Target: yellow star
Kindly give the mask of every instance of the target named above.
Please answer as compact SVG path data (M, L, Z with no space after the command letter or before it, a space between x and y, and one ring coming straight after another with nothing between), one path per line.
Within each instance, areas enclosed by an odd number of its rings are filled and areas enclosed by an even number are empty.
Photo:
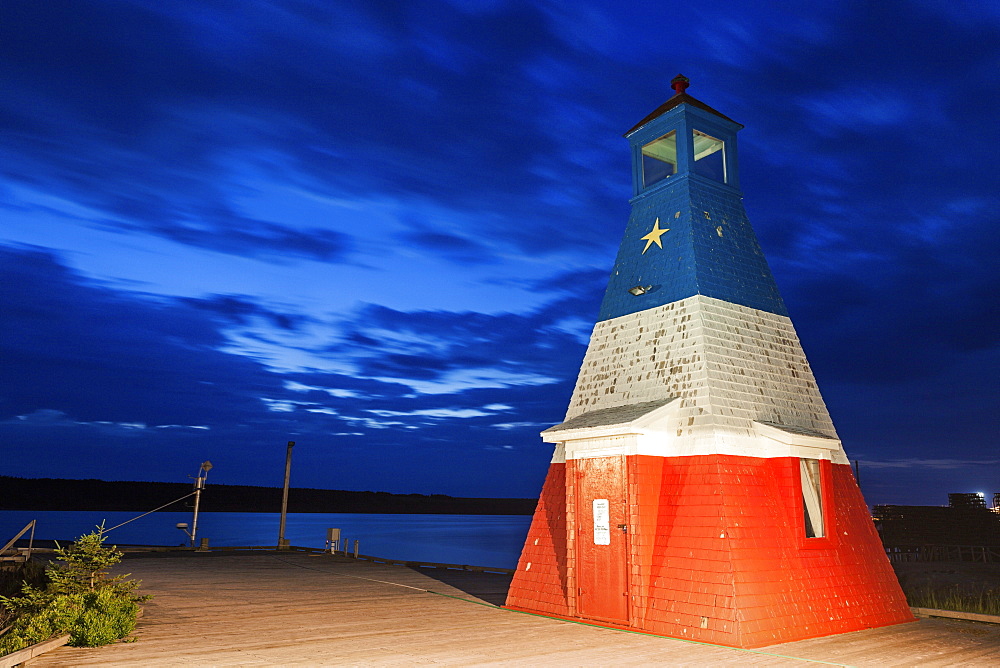
M663 229L659 229L659 218L656 218L651 232L641 238L642 240L646 240L646 244L642 252L643 255L650 247L655 242L659 248L663 248L662 243L660 238L665 232L669 231L669 228Z

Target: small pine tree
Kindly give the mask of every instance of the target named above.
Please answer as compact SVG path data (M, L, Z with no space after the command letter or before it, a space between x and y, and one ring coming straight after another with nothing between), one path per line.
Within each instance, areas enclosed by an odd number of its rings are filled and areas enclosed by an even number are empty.
M57 543L56 557L64 564L47 569L50 582L48 589L51 593L62 594L87 593L101 589L110 588L121 593L129 593L140 584L136 581L127 581L128 574L110 578L107 569L121 561L123 554L116 546L106 547L103 524L95 531L81 537L74 543L64 548Z
M140 581L128 580L128 575L109 576L107 569L120 562L123 555L116 546L106 547L103 524L93 532L82 537L67 547L57 546L56 555L62 563L51 563L46 570L49 582L43 589L24 583L21 597L0 597L0 606L15 614L16 618L8 633L0 638L0 656L63 633L71 634L70 644L76 646L98 646L123 638L134 630L139 610L138 603L151 597L134 595Z

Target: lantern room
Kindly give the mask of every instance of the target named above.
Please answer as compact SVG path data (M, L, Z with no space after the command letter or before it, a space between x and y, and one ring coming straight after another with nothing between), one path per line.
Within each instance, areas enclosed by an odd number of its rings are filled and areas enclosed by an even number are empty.
M739 185L736 151L736 133L743 126L687 95L688 79L679 75L671 82L676 94L626 134L632 150L634 195L641 194L683 176L691 175L738 189Z

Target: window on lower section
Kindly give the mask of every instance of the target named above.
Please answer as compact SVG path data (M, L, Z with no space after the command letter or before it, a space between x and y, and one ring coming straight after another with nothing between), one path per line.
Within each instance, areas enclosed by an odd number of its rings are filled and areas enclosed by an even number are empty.
M800 459L800 468L806 538L826 536L823 518L823 498L821 480L820 461L815 459Z
M673 175L677 170L677 158L676 131L671 131L665 135L643 146L641 150L642 156L642 168L643 188L648 187Z
M694 172L721 182L727 182L724 142L700 131L694 130L693 135L694 164L693 168Z

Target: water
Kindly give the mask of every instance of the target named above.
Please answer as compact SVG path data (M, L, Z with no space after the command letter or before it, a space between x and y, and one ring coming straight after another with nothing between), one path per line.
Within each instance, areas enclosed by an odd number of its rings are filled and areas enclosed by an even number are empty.
M359 540L359 551L363 554L395 559L515 568L532 517L520 515L439 515L288 513L286 523L285 536L293 546L324 548L327 528L340 528L342 538ZM109 529L142 513L109 511L1 511L0 516L0 546L33 519L37 520L35 538L69 540L91 531L102 522ZM280 515L275 513L201 512L199 516L198 538L208 538L212 546L276 545ZM157 512L110 531L108 544L171 545L187 544L187 536L174 526L181 522L191 524L191 512Z

